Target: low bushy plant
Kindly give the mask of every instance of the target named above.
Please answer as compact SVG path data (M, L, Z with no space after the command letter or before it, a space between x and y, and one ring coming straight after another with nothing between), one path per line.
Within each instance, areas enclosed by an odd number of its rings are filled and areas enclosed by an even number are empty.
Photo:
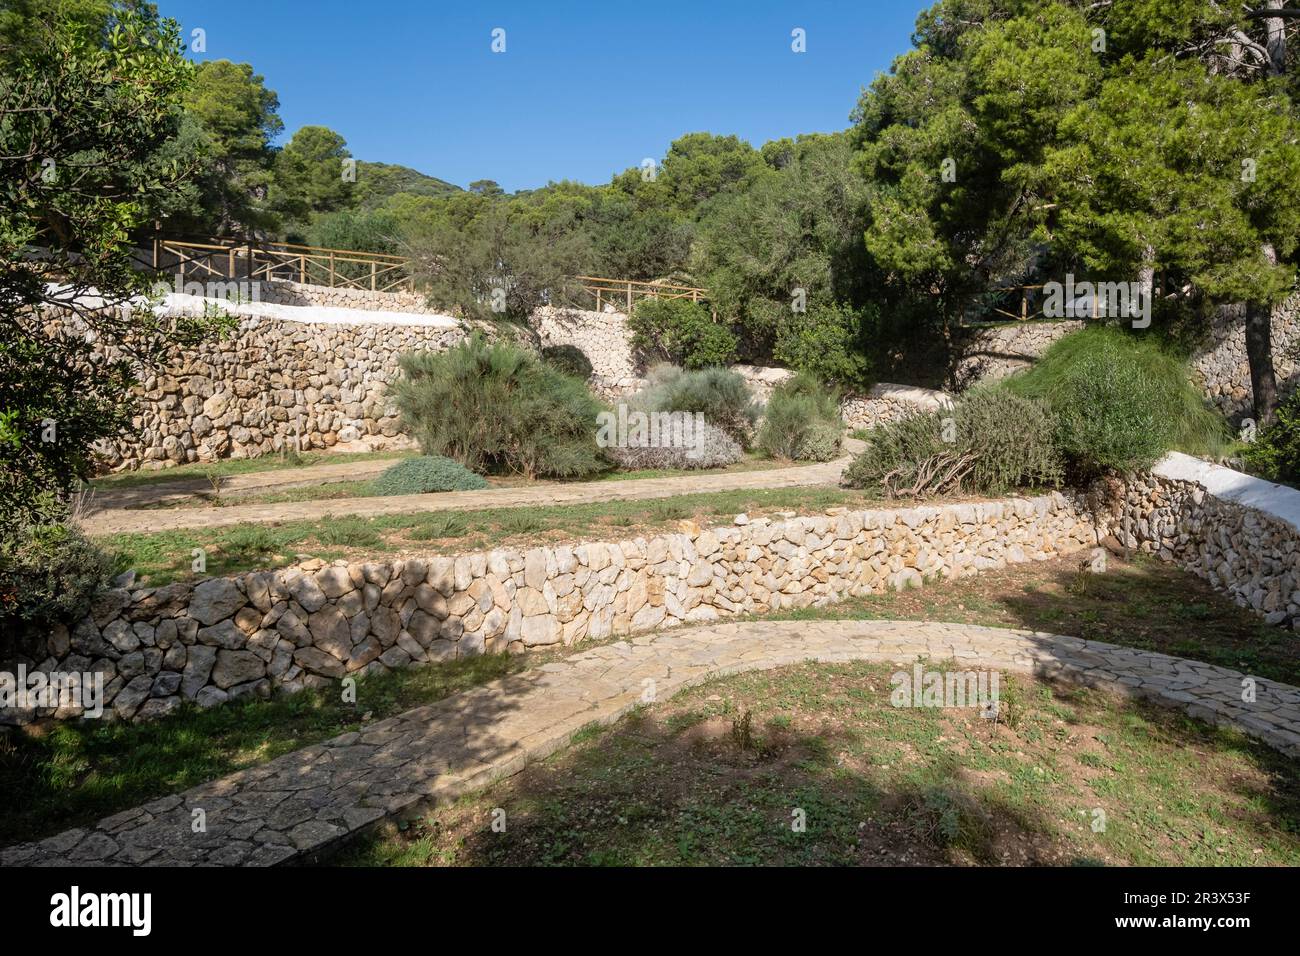
M628 319L628 327L632 333L631 346L646 360L667 362L693 369L727 365L735 359L738 341L734 333L725 325L714 321L708 309L699 303L684 299L644 298L637 303Z
M810 461L821 462L830 461L841 455L843 430L840 422L814 421L802 434L795 448L793 458L798 461Z
M1017 394L1047 402L1056 420L1056 439L1074 477L1084 480L1111 469L1122 472L1148 469L1167 452L1178 449L1192 454L1218 456L1226 446L1226 426L1221 416L1208 407L1189 376L1184 362L1166 351L1153 337L1138 337L1110 326L1093 326L1055 342L1032 368L1007 380L1006 386Z
M607 462L596 442L597 416L602 408L583 382L544 363L538 355L507 342L490 343L477 334L443 353L417 352L401 356L401 375L391 389L404 423L426 455L450 457L477 474L519 474L528 477L581 478L606 469Z
M847 487L875 490L889 497L925 498L933 495L959 493L1002 494L1021 486L1058 485L1062 476L1062 462L1054 443L1054 421L1045 404L996 387L970 391L951 409L930 410L871 430L865 450L847 467L841 482Z
M1290 395L1277 409L1275 421L1259 432L1254 442L1248 444L1242 453L1246 466L1252 473L1269 480L1295 486L1300 483L1300 389Z
M806 373L800 373L780 385L774 390L765 407L763 422L758 433L756 444L769 457L782 459L824 461L833 459L839 452L842 432L838 395L822 386L814 377Z
M742 376L728 369L715 368L687 371L672 366L660 365L650 370L648 386L631 399L632 404L647 411L657 411L702 413L705 419L724 431L743 448L748 448L759 411L749 387Z
M377 496L387 496L455 491L476 490L488 487L488 483L480 476L468 470L457 462L445 457L427 455L403 460L387 469L370 484L370 493Z
M114 558L92 542L76 527L66 524L27 526L0 534L0 636L0 660L4 660L12 647L9 640L58 624L71 624L86 613L96 592L108 585L114 571Z
M620 468L627 470L670 469L704 469L724 467L738 462L744 455L740 445L723 430L705 420L698 429L693 429L689 444L649 447L610 447L607 452Z

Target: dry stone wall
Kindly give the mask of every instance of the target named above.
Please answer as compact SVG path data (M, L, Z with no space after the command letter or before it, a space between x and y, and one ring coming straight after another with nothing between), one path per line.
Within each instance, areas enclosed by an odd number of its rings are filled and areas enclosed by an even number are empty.
M547 306L537 309L532 316L532 325L539 337L543 347L569 345L580 349L592 364L593 376L607 394L626 394L639 388L638 365L632 353L626 315L618 312L565 309Z
M1267 623L1300 629L1300 491L1280 486L1184 455L1171 454L1150 473L1129 478L1109 524L1119 542L1174 562L1231 596L1235 602L1262 615Z
M852 429L866 429L897 421L923 411L932 411L950 407L953 400L945 392L921 388L880 382L865 396L848 396L841 402L841 414L846 426Z
M398 372L398 356L411 350L444 350L463 339L466 331L460 326L381 323L310 323L255 317L242 320L235 334L172 354L164 370L147 376L137 391L139 402L129 434L98 449L108 469L118 470L257 456L294 448L365 451L409 446L385 389Z
M1029 367L1056 341L1083 328L1084 321L1067 320L1063 321L1037 321L987 327L973 327L964 330L960 350L962 357L952 375L958 389L963 390L979 381L995 381Z
M1204 392L1214 405L1236 425L1252 414L1253 394L1246 351L1243 306L1235 305L1221 308L1211 329L1209 340L1195 355L1191 364L1202 380ZM1300 378L1300 295L1293 297L1274 310L1271 323L1271 339L1275 372L1282 395L1287 394Z
M685 522L679 531L649 538L369 563L311 562L294 568L100 594L87 618L51 634L46 646L2 669L103 674L110 713L120 719L144 720L171 712L187 700L206 707L234 698L325 685L344 676L491 652L514 652L777 609L831 603L848 596L912 586L938 576L961 576L1018 562L1047 559L1093 543L1092 524L1066 496L1052 496L889 510L833 510L821 516L737 517L731 526L703 529ZM9 710L0 720L20 723L51 714ZM76 716L73 707L53 716Z
M384 292L346 287L331 287L276 280L255 283L257 301L281 305L311 307L318 306L380 311L408 312L414 314L436 314L440 311L430 307L425 296L419 293L403 290Z

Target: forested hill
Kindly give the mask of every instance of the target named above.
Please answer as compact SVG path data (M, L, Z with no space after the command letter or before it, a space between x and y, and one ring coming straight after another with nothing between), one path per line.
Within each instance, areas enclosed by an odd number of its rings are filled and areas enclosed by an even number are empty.
M368 209L380 205L387 197L399 193L428 196L439 196L461 191L460 187L406 166L379 162L358 161L356 185L360 207Z

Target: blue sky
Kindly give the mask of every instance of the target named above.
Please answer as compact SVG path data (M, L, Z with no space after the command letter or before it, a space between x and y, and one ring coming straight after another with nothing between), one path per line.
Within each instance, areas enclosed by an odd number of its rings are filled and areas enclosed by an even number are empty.
M686 132L736 133L757 146L768 139L844 128L861 89L908 47L915 16L926 0L874 0L810 2L635 0L454 3L426 0L155 0L161 13L180 22L187 40L195 27L206 31L207 51L194 57L250 62L278 94L287 136L302 125L323 124L340 132L359 159L400 163L463 186L474 179L494 179L511 191L565 178L596 184L648 157L661 158L671 140ZM791 52L792 29L806 30L806 53ZM491 52L493 29L505 29L505 53Z

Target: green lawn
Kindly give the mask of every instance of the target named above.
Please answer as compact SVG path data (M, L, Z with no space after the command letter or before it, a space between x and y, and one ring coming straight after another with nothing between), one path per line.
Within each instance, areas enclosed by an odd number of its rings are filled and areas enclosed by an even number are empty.
M1094 691L1003 675L1000 704L1006 719L987 720L968 709L890 707L890 665L808 664L712 681L606 728L592 728L579 742L516 776L401 826L390 825L346 850L337 862L353 865L1201 865L1300 865L1300 766L1237 733L1220 731L1152 705L1135 704Z
M155 585L193 578L191 549L202 548L207 552L207 574L213 575L289 565L300 553L323 559L391 555L414 549L423 553L452 553L587 538L627 537L672 527L679 519L691 517L717 523L742 512L781 509L818 513L837 505L858 507L878 501L866 493L832 488L791 488L704 493L661 499L597 502L591 504L412 513L366 517L342 514L273 524L253 523L142 534L117 534L97 539L107 549L116 554L119 569L136 569L143 584Z

